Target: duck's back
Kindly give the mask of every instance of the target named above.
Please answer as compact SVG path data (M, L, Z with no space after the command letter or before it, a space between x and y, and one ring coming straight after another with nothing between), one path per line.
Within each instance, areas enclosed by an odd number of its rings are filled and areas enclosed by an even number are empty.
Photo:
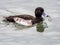
M31 20L35 18L34 16L25 14L23 15L17 15L12 17L17 17L22 18L26 20Z
M27 20L34 20L36 18L30 15L24 14L25 15L20 15L12 16L6 17L6 20L10 22L15 22L13 18L16 17L17 17Z

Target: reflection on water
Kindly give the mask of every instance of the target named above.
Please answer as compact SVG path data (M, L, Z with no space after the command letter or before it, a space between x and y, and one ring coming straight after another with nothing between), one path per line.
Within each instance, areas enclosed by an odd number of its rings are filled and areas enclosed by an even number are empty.
M16 28L20 30L33 27L34 26L36 26L36 31L39 32L44 32L44 28L45 30L46 26L45 27L46 23L45 24L44 26L43 24L44 22L43 21L41 22L31 26L25 26L20 24L12 23L14 26ZM8 25L10 24L11 23L5 20L3 20L7 26Z
M8 20L3 20L3 21L6 25L10 25L10 23L11 23L15 26L14 27L20 30L32 27L35 25L30 26L26 26L19 24L10 22L6 21Z
M40 22L39 24L38 22L36 28L38 32L43 32L44 30L43 22Z

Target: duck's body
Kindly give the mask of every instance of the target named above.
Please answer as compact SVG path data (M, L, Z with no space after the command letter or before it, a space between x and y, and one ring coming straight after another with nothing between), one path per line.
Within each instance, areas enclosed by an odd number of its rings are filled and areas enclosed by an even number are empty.
M17 21L17 20L15 20L17 16L18 18L23 19L25 21L24 23L26 23L29 24L27 23L29 20L31 20L31 24L33 25L33 24L35 24L40 22L43 21L42 14L43 14L44 10L42 7L38 7L35 9L35 17L27 14L23 14L23 15L15 15L15 16L9 16L9 17L6 17L6 20L10 22L14 22L14 23L20 23L24 21ZM28 21L27 20L28 20ZM26 22L27 21L27 22Z
M7 21L11 22L15 22L13 23L17 22L13 19L16 17L21 18L25 20L31 20L32 21L32 25L33 24L37 23L44 20L43 19L41 16L41 18L37 18L33 16L25 14L23 15L19 15L6 17Z
M6 19L10 22L16 22L14 21L13 20L14 17L18 17L26 20L32 20L36 17L34 17L30 15L25 14L21 15L18 15L6 17Z

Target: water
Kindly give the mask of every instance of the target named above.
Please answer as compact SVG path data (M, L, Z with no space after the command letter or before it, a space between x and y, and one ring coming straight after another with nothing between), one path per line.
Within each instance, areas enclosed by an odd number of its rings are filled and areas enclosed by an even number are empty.
M60 0L0 0L0 45L60 45ZM32 14L34 17L34 11L36 7L39 7L40 6L44 8L46 13L51 16L52 20L52 22L48 22L46 19L47 25L48 23L48 28L45 29L44 32L40 33L42 32L37 32L36 30L36 26L35 26L28 28L20 30L20 29L16 27L18 26L16 26L12 23L5 23L1 20L3 20L3 16L7 16L12 15L21 14L25 13L23 14L27 13L25 14Z

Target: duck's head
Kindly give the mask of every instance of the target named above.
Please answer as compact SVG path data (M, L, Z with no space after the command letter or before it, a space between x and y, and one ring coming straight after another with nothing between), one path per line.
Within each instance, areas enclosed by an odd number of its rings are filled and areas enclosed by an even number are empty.
M45 10L41 7L37 7L35 10L35 14L36 18L37 18L41 17L44 11Z

